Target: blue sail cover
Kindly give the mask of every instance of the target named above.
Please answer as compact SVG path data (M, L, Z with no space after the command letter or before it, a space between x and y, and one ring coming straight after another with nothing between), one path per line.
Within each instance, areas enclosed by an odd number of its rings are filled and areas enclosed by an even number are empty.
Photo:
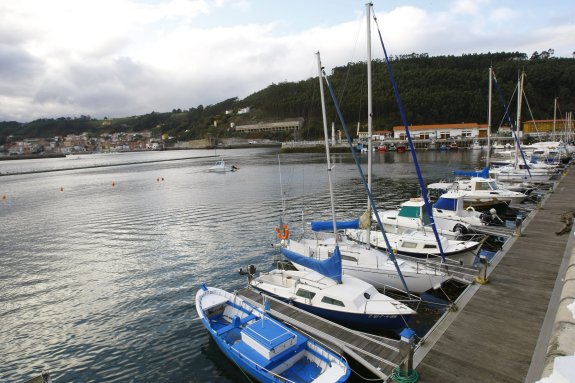
M333 231L333 221L312 221L311 224L312 231ZM336 230L353 229L359 229L359 219L355 220L349 221L336 221Z
M337 245L332 256L329 258L324 260L320 260L304 256L282 247L281 250L282 254L286 256L286 258L293 262L305 267L313 270L323 275L333 279L338 283L342 283L342 264L340 251Z
M469 177L476 177L489 178L489 167L485 167L480 171L468 171L454 170L453 173L455 175Z
M440 197L434 205L434 208L442 210L455 211L456 211L457 205L457 199L453 198L450 198Z

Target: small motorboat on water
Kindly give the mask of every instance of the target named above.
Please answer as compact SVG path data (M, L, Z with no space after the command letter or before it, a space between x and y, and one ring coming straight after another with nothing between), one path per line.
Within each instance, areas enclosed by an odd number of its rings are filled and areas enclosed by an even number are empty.
M293 329L286 326L275 320L263 311L254 307L238 296L214 287L206 287L203 283L196 295L196 310L202 322L216 343L225 355L249 375L262 382L345 382L349 377L351 370L345 359Z
M239 169L236 165L228 166L226 164L224 160L218 160L214 165L208 168L209 173L210 172L234 172L238 170Z

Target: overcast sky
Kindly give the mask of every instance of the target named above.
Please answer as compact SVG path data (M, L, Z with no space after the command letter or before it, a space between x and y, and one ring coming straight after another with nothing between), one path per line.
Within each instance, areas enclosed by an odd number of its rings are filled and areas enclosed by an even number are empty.
M318 75L314 53L319 50L326 69L365 59L365 1L343 0L0 0L0 120L30 121L38 118L89 115L96 118L129 116L213 104L232 97L243 98L273 83L302 80ZM572 57L575 47L575 10L571 0L387 0L373 2L388 54L396 55L414 52L432 55L520 51L528 54L552 48L558 57ZM383 57L378 39L373 36L373 58Z

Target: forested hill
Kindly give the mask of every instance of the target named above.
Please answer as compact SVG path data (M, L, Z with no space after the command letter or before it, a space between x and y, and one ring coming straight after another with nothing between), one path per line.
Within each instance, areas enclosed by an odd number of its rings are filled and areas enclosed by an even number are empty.
M523 53L496 53L430 57L426 54L415 54L393 57L391 64L409 124L427 124L472 122L485 123L487 119L488 81L488 69L491 65L506 103L513 98L510 109L512 117L515 118L516 86L519 73L523 69L526 74L523 119L553 119L553 104L556 96L559 104L558 118L575 108L575 58L554 58L551 49L529 57ZM180 140L235 135L230 123L238 125L304 117L305 124L299 138L314 139L322 136L321 110L318 77L296 82L274 84L243 99L231 98L214 105L194 107L183 111L179 109L164 113L153 112L147 115L105 120L95 120L88 117L76 118L42 119L25 124L10 122L0 122L0 144L12 133L16 138L61 136L66 134L88 132L96 134L124 131L152 130L156 136L166 133ZM367 104L366 63L358 62L336 68L328 74L346 122L353 133L358 122L366 124ZM373 61L373 104L374 130L390 129L401 122L385 62ZM496 128L503 117L503 108L496 85L493 89L493 124ZM328 120L338 120L333 105L326 88ZM225 114L226 110L236 110L250 106L250 112L245 114ZM280 135L272 138L287 139L293 137Z

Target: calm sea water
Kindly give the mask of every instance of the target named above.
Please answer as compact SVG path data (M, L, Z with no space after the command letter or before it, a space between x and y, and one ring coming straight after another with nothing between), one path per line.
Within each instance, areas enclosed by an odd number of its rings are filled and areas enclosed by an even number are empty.
M238 149L217 152L220 157L241 167L237 173L216 174L205 172L213 163L213 151L180 151L74 156L70 158L0 162L1 174L37 170L60 170L34 174L0 176L0 345L0 382L22 382L46 369L56 382L224 382L247 381L243 375L218 349L197 319L194 303L195 293L201 282L231 291L244 287L246 282L237 269L254 263L261 270L269 269L277 249L272 248L283 202L291 233L296 236L303 231L302 219L329 219L329 193L325 160L321 154L278 154L278 149ZM417 181L409 153L374 154L374 193L381 207L390 208L418 194ZM365 210L366 197L351 155L333 155L337 215L339 219L355 218ZM426 183L449 177L454 168L480 166L480 151L443 152L418 152ZM130 163L130 165L98 168L81 168L97 165Z

